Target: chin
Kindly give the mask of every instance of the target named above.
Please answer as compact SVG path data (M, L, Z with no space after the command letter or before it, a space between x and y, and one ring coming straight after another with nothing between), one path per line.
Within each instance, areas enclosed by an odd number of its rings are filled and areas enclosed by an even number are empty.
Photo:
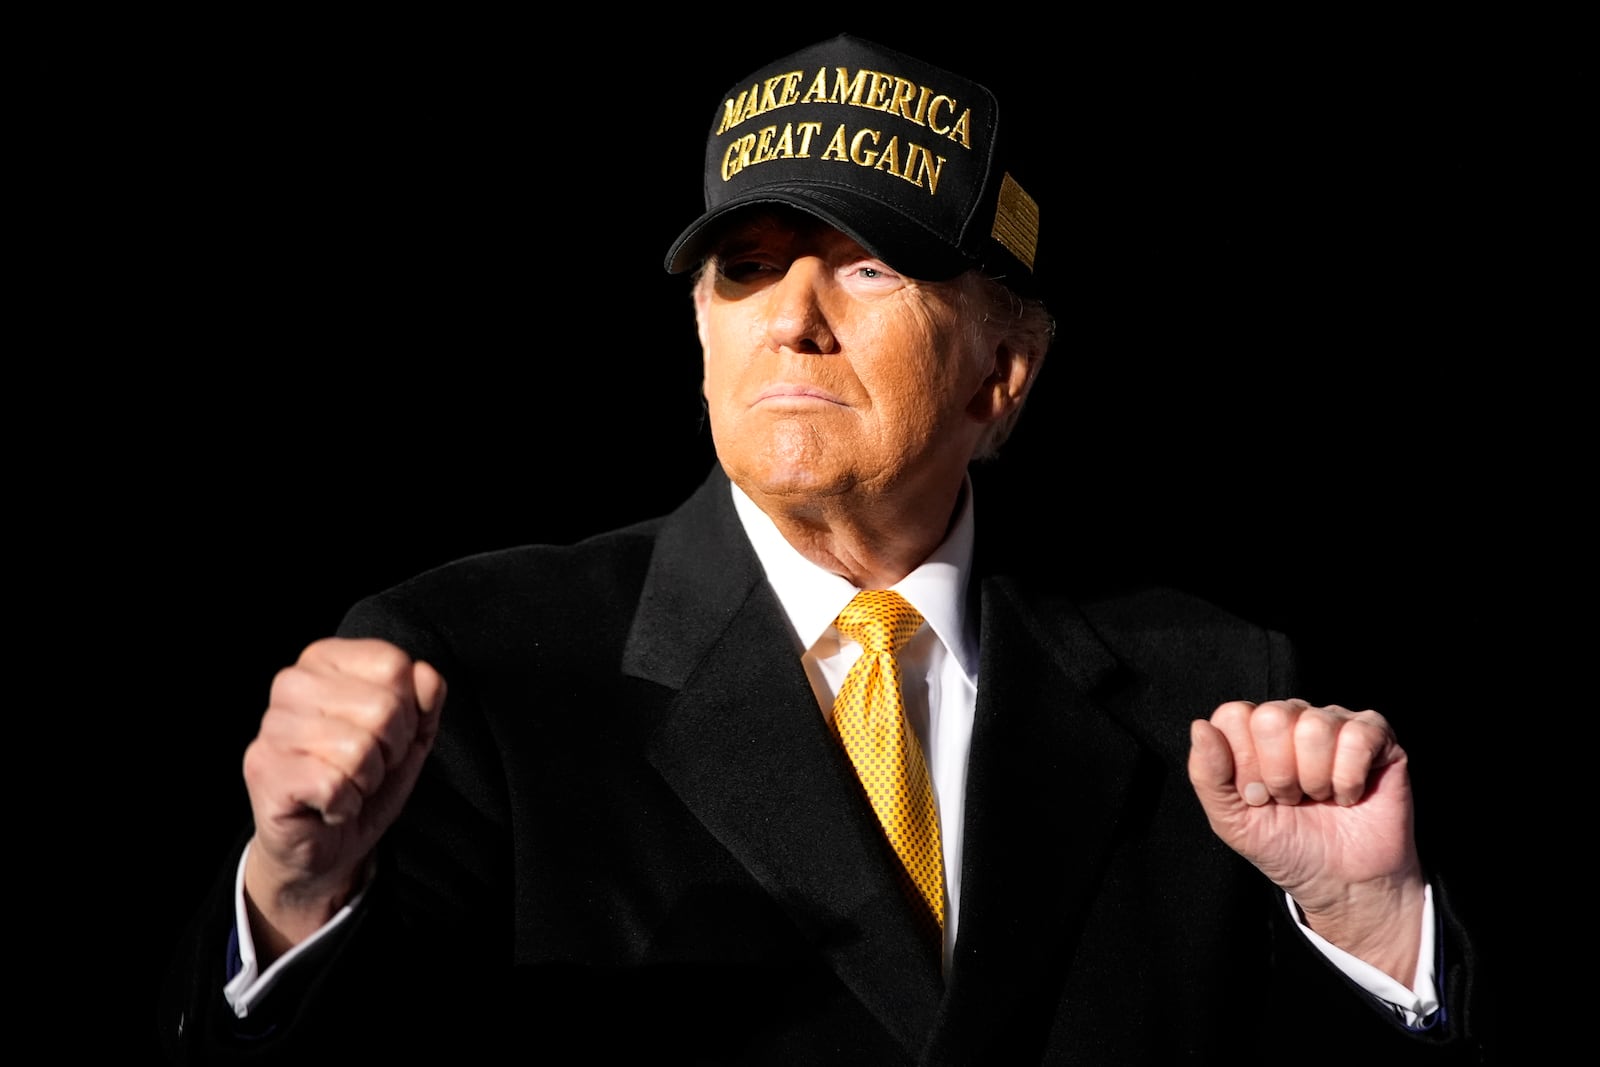
M838 469L837 464L824 464L802 458L775 460L770 456L754 460L723 459L723 466L731 479L753 498L800 500L815 500L847 492L854 480L847 471Z
M795 497L814 498L833 495L843 492L850 480L834 475L829 475L812 468L787 467L780 469L766 469L750 473L739 482L747 493L758 493L776 497Z
M845 491L854 480L850 463L850 447L833 434L824 432L802 420L786 420L776 426L769 426L751 442L749 438L718 442L718 456L729 476L748 493L776 496L826 496Z

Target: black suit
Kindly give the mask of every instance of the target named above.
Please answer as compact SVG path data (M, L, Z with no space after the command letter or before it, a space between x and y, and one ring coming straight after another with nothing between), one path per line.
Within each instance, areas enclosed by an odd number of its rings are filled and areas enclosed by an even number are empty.
M1279 893L1211 834L1184 772L1190 721L1226 699L1294 695L1298 679L1285 640L1179 593L1151 591L1075 600L993 558L1003 539L981 532L971 597L981 620L981 672L969 771L960 933L948 982L899 892L891 854L816 704L779 606L737 521L724 476L718 471L675 514L567 547L526 547L469 558L420 576L354 607L341 632L386 637L436 665L451 683L441 736L407 812L385 840L379 873L354 924L316 952L324 959L273 997L274 1017L241 1025L273 1036L234 1041L238 1025L220 999L231 871L173 971L162 1026L225 1059L229 1049L307 1062L312 1048L448 1050L464 1063L575 1047L569 1062L907 1064L1254 1062L1269 1042L1288 1063L1343 1049L1398 1051L1410 1062L1468 1062L1468 948L1440 897L1448 1023L1421 1036L1406 1034L1291 930Z

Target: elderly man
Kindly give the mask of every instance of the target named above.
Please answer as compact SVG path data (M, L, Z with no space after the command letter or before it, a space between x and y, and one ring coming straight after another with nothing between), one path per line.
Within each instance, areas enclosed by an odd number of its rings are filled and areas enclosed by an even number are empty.
M1047 218L1018 166L1025 143L984 85L869 41L842 35L767 64L736 84L715 109L706 154L706 210L669 249L668 270L689 273L717 466L673 514L567 546L525 546L456 561L367 599L279 675L243 768L254 824L211 909L198 916L172 973L161 1026L175 1057L207 1062L317 1062L380 1054L587 1062L909 1064L1250 1062L1383 1052L1394 1062L1470 1061L1465 940L1417 855L1406 755L1383 715L1298 700L1293 653L1283 638L1170 589L1069 600L986 517L978 469L1015 424L1052 341L1036 278Z

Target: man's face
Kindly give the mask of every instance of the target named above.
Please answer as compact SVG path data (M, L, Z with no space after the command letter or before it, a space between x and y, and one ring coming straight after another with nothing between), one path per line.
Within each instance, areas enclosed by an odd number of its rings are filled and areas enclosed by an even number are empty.
M796 213L750 217L718 243L714 276L697 290L696 309L705 362L705 390L717 454L732 479L754 497L782 498L791 505L852 492L868 500L931 490L948 492L961 480L983 427L984 385L993 361L980 359L981 332L968 327L960 309L961 282L925 283L898 275L844 234Z

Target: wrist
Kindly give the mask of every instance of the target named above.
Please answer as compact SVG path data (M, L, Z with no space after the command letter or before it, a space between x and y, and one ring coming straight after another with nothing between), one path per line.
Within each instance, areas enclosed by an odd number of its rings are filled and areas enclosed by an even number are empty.
M1294 895L1305 925L1331 944L1387 974L1408 988L1414 985L1425 911L1426 887L1420 874L1406 877L1351 884L1335 896L1310 902Z
M243 885L244 905L258 959L263 967L313 935L339 913L362 890L370 875L370 863L364 863L352 870L342 870L308 878L303 872L287 870L266 857L260 847L252 847L246 857Z

